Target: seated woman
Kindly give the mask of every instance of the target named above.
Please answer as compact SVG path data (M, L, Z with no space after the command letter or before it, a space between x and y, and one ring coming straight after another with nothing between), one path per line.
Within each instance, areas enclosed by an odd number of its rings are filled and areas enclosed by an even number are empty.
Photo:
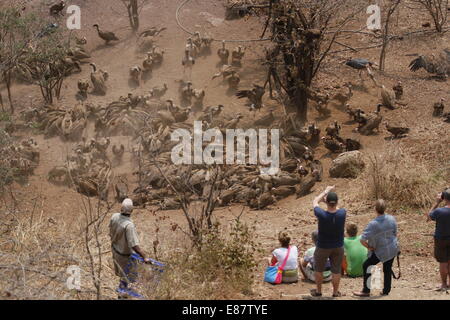
M275 249L272 253L272 258L270 264L272 266L281 266L286 257L288 251L289 246L290 248L289 255L286 262L282 275L282 283L294 283L298 282L298 248L295 246L290 246L291 239L287 233L283 232L279 234L279 241L282 247Z
M309 280L315 282L314 259L314 253L317 246L313 246L306 251L304 257L300 262L300 270L305 280ZM325 270L323 273L323 282L327 282L331 281L331 265L329 259L328 259L325 266ZM311 235L313 243L317 245L318 235L318 231L314 231Z

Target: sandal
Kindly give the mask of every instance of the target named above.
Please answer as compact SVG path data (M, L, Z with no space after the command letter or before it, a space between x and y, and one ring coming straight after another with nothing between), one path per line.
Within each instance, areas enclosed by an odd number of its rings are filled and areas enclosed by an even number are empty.
M336 298L337 297L343 297L346 295L340 292L336 292L338 293L332 295L332 297Z
M353 292L353 295L359 297L370 297L370 293L360 292Z
M321 297L322 295L322 293L317 292L317 289L312 289L310 292L311 296L316 297Z

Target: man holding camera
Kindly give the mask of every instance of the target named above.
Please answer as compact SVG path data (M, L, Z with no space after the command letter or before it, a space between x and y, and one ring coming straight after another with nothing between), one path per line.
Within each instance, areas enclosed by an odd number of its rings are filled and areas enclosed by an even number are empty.
M434 254L436 259L440 264L441 285L437 290L446 290L450 289L450 188L447 188L445 191L438 195L435 205L427 215L427 221L432 220L436 222L436 225L434 237L435 241ZM445 202L445 206L440 208L437 207L443 202ZM447 282L448 277L449 281Z
M314 265L316 285L317 289L311 290L311 295L315 297L322 296L321 288L322 290L323 275L328 258L331 266L333 293L332 297L339 297L343 296L339 290L341 275L341 267L344 254L344 233L346 217L346 210L342 208L338 208L338 197L334 191L335 186L328 186L326 190L316 197L313 202L314 213L318 221L318 239L316 248L314 254ZM326 211L319 206L320 202L325 202L327 207Z

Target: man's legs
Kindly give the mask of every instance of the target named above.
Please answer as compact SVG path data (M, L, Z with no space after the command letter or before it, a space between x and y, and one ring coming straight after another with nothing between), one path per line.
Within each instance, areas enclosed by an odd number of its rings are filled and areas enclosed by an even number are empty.
M315 275L315 279L317 291L317 293L321 293L323 280L323 272L317 272L316 270Z
M342 261L344 257L344 250L342 246L341 248L337 248L332 250L330 255L330 259L332 276L333 296L338 295L339 293L339 287L341 276Z
M450 262L446 262L444 263L440 263L440 268L441 284L441 288L444 288L442 289L448 288L447 277L450 277L450 272L449 268L450 266Z
M447 288L450 289L450 259L447 264L448 264L448 277Z
M333 295L338 295L339 293L339 287L341 276L341 274L339 273L332 273L332 281L333 291Z
M370 290L368 282L370 278L371 274L369 273L368 272L369 267L372 266L373 266L379 263L379 260L377 256L372 252L371 256L364 262L363 267L363 293L369 293L370 295Z
M323 273L325 269L326 262L329 257L331 250L329 249L316 248L315 252L314 253L314 260L315 280L317 289L316 292L317 294L321 294L322 285L323 279Z
M439 266L441 281L440 289L448 289L449 283L447 282L447 278L450 277L450 263L449 259L450 251L450 244L448 241L444 240L435 239L434 253L435 259L439 262Z
M384 283L384 285L383 294L387 295L389 294L391 290L392 274L392 265L395 258L394 256L394 258L390 260L383 263Z

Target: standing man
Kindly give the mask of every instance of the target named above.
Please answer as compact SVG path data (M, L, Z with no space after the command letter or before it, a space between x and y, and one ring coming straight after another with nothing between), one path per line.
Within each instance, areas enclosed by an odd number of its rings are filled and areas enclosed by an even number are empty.
M436 203L428 214L427 217L428 221L432 220L436 222L435 234L434 235L435 243L434 254L436 259L440 265L441 285L437 290L450 290L450 187L437 196ZM445 206L441 208L438 208L441 202L445 201ZM448 277L449 281L447 282Z
M145 263L150 263L150 260L146 258L146 257L139 245L139 241L135 226L130 217L133 210L133 203L131 199L127 198L122 203L121 212L113 214L109 225L113 259L115 274L120 277L120 282L118 291L126 290L128 288L128 284L135 281L132 270L130 270L132 266L132 262L130 258L132 253L136 252L138 254L144 259Z
M370 277L373 272L373 266L377 265L379 262L383 262L384 288L381 295L387 295L391 292L392 270L392 266L394 259L398 254L397 227L396 219L392 215L385 214L386 204L384 200L380 199L376 201L375 206L377 217L368 224L361 237L360 241L369 251L368 258L363 265L363 290L360 292L353 292L354 295L360 297L370 297Z
M327 260L330 259L332 277L333 297L339 297L343 295L339 292L339 286L341 275L341 267L344 254L344 230L346 218L346 210L337 208L338 197L334 191L334 186L328 186L326 190L316 197L313 202L314 213L318 220L318 236L317 247L314 253L315 271L315 277L317 289L311 290L311 295L315 297L322 296L322 290L323 274ZM325 202L327 206L327 210L323 210L319 205L320 202Z

